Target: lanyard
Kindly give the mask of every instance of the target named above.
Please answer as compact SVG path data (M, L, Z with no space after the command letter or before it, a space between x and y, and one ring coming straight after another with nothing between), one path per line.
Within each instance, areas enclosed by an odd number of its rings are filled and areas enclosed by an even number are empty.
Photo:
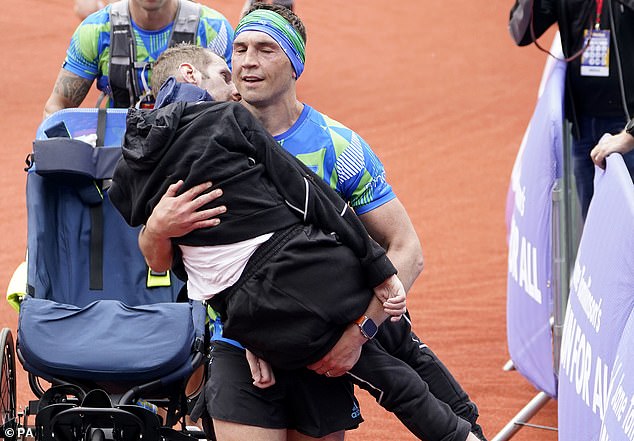
M600 28L600 24L601 16L603 5L603 0L596 0L596 6L597 4L596 13L596 20L595 29L599 30Z

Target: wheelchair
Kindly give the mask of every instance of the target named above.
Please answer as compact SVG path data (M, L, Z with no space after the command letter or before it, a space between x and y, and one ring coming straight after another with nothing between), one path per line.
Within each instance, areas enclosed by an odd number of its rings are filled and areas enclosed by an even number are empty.
M203 374L191 393L186 388L194 373L209 360L205 306L201 303L187 301L182 282L169 272L157 274L148 267L138 248L138 229L129 227L108 200L108 186L119 157L125 127L126 109L64 109L50 116L39 126L26 169L27 233L26 280L24 292L19 301L19 317L15 344L10 328L1 331L0 410L3 425L0 435L9 440L32 439L39 441L173 441L207 439L203 431L185 422L204 383ZM29 386L36 398L18 413L16 399L16 358L28 374Z

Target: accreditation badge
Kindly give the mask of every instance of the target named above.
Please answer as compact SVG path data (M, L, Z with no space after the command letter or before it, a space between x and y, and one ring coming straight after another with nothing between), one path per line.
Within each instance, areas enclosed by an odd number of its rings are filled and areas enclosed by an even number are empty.
M581 57L581 76L605 77L609 77L609 58L610 36L610 30L602 30L597 29L589 31L587 29L584 34L584 45L586 48Z

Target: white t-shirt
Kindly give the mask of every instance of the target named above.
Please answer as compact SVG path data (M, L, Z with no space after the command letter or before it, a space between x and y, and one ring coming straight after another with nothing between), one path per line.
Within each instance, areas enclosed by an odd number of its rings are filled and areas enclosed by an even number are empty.
M183 263L188 276L187 287L189 299L201 301L206 300L235 283L241 275L249 259L261 244L267 241L274 233L269 233L254 238L232 244L209 246L191 246L179 245L182 252Z

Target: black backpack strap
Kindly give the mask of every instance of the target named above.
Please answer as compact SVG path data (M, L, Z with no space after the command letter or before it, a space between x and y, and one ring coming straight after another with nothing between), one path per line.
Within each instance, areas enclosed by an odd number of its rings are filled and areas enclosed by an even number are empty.
M105 108L99 108L97 115L97 129L96 133L97 137L96 143L96 147L103 147L105 142L106 124L107 116L107 112Z
M111 34L109 69L109 82L112 93L113 106L119 108L126 108L134 106L145 93L144 87L139 84L137 70L151 69L151 63L140 63L136 61L136 42L133 34L128 5L128 0L112 3L110 12ZM188 0L181 0L170 38L169 47L185 42L195 44L200 17L200 4L195 3Z
M103 226L103 213L101 204L97 204L90 207L91 226L90 241L90 249L89 266L90 270L89 279L89 286L91 290L103 290L103 241L104 237ZM105 108L99 108L97 116L97 134L96 148L103 147L105 142L105 138L107 117L107 112ZM93 183L97 186L96 182Z
M128 0L123 0L111 4L110 19L111 24L110 41L109 82L114 103L113 107L124 108L131 107L136 102L136 98L140 95L136 75L134 68L134 63L136 56L136 46L131 24L128 6Z
M128 5L128 0L112 3L110 12L111 34L109 69L109 81L114 107L121 108L133 107L147 91L139 83L137 70L151 69L151 63L136 62L136 43L133 35L132 26ZM200 4L195 3L188 0L181 0L170 38L169 45L171 47L184 42L196 45L196 39L200 17Z
M103 290L103 255L104 223L102 205L98 205L94 205L89 208L91 221L90 240L89 271L89 288L92 290Z
M173 26L172 34L170 38L169 47L182 43L196 44L196 39L200 18L200 4L187 0L180 0L176 19Z

